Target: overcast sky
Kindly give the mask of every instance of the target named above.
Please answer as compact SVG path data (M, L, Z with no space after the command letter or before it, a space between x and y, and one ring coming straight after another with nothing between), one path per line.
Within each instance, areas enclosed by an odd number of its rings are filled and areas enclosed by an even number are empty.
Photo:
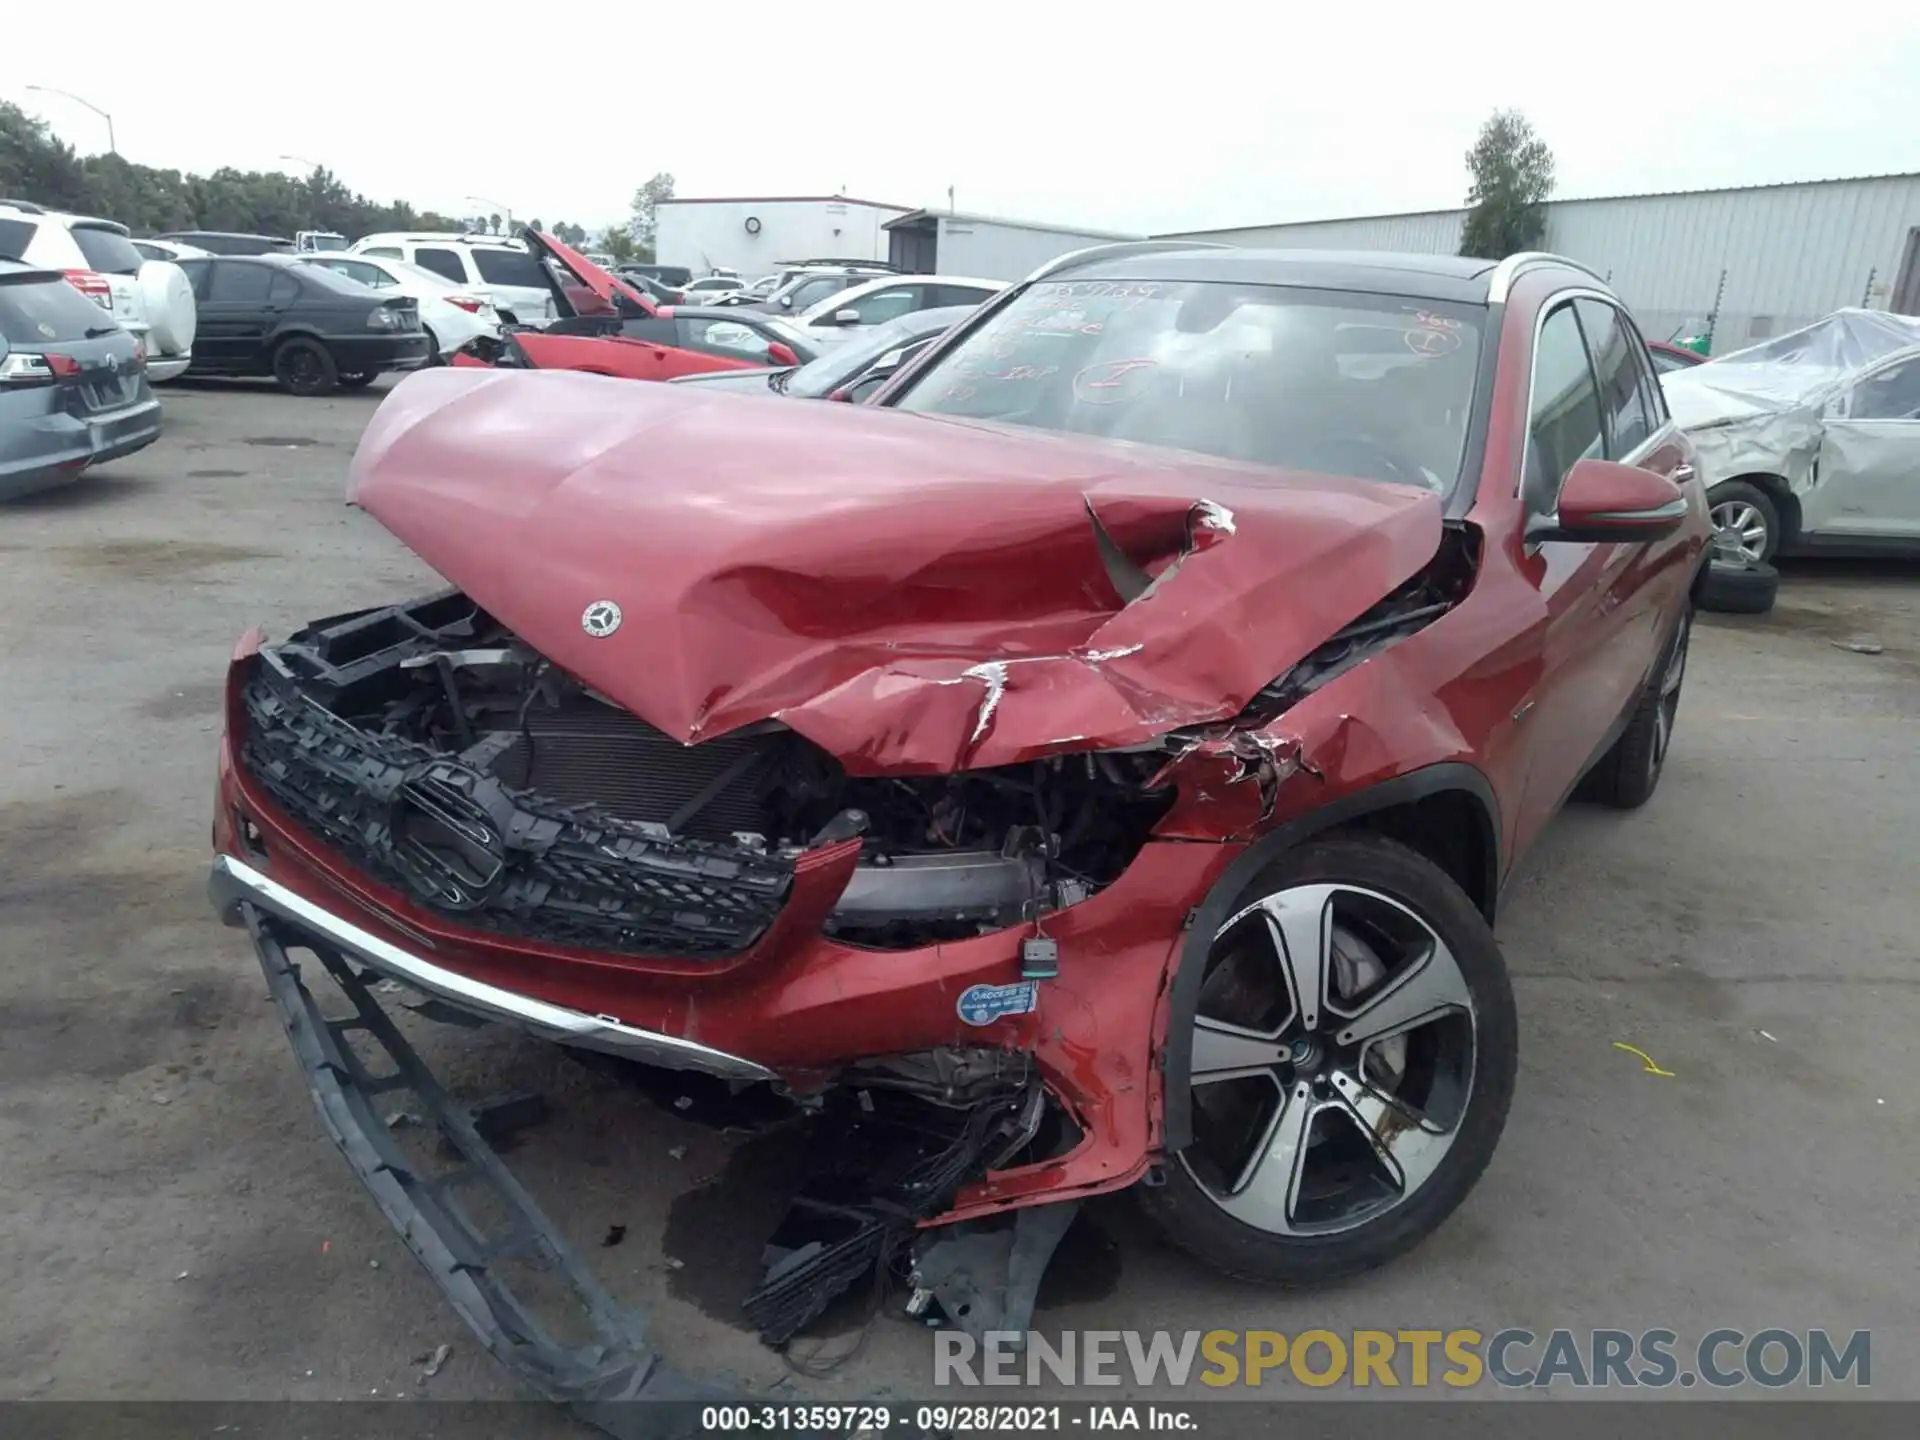
M1815 9L1672 1L1529 7L1524 23L1489 7L1349 3L1170 5L935 4L825 8L757 4L545 7L520 3L283 5L205 1L175 8L92 0L81 20L53 5L10 5L0 23L0 96L42 116L81 151L106 149L106 124L84 107L26 86L68 89L112 113L119 151L133 161L191 170L325 166L365 194L460 214L509 206L517 218L596 225L623 217L633 187L659 169L675 174L680 196L846 194L904 205L944 205L951 185L959 209L1124 231L1154 231L1450 207L1464 196L1463 154L1491 109L1519 107L1555 151L1562 197L1920 171L1920 6L1876 0Z

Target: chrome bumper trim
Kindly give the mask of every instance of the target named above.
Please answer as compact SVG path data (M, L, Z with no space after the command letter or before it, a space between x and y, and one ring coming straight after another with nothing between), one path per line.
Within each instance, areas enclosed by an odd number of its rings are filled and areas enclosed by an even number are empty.
M668 1068L696 1071L735 1081L774 1080L774 1072L756 1062L680 1038L624 1024L614 1017L593 1015L544 1002L453 972L400 948L327 911L230 855L215 858L209 878L209 899L224 924L240 925L240 905L251 904L266 914L341 949L382 975L412 986L476 1017L516 1024L538 1036L575 1047L601 1051Z

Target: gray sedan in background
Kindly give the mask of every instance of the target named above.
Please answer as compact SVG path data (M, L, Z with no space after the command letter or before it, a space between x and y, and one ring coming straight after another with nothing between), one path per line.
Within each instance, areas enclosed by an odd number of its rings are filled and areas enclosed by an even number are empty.
M726 370L675 377L670 383L797 398L828 398L838 395L855 402L863 400L932 341L968 315L977 307L954 306L912 312L860 333L858 337L801 366Z

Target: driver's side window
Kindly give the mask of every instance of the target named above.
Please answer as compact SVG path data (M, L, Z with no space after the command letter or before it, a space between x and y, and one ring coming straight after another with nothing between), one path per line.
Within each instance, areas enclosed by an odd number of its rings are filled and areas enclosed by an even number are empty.
M1535 515L1549 515L1556 509L1561 485L1575 461L1603 455L1602 416L1599 392L1582 332L1572 304L1564 303L1550 313L1538 335L1533 360L1523 492L1526 508Z

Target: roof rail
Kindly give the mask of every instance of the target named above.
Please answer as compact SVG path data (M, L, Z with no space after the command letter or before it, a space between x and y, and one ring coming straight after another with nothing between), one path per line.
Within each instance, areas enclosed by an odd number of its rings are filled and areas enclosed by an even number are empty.
M1488 304L1505 303L1514 282L1528 269L1544 265L1558 265L1578 270L1605 284L1604 278L1595 270L1583 263L1565 256L1549 252L1519 252L1499 261L1490 275Z
M1126 258L1135 255L1201 249L1223 249L1235 247L1214 242L1175 240L1141 240L1108 243L1075 250L1054 258L1028 275L1023 283L1030 283L1079 265L1097 260Z

